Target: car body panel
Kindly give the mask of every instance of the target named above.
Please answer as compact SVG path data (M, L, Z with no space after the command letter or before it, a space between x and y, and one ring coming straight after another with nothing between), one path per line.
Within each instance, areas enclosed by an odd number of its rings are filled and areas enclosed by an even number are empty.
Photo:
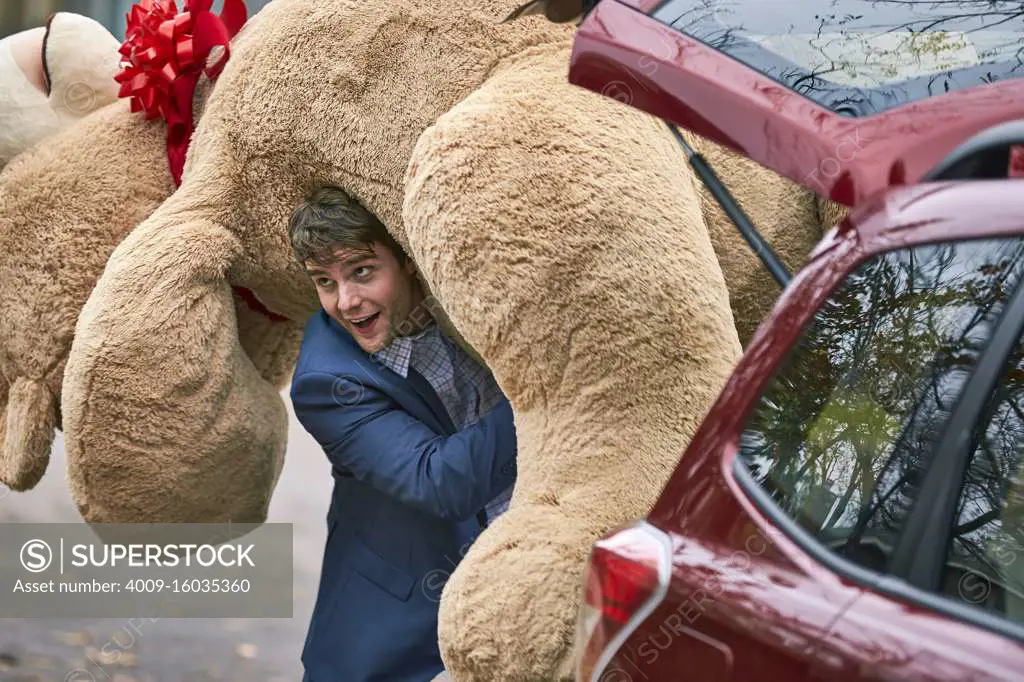
M697 431L645 521L671 539L673 570L664 598L650 614L637 617L606 669L594 675L600 682L730 680L1024 680L1024 626L971 604L976 585L963 586L959 600L912 586L895 576L873 572L830 550L780 510L738 459L740 436L765 389L818 310L853 270L870 257L909 246L1001 236L1024 237L1024 206L1019 185L1012 179L924 182L926 175L970 137L999 124L1024 118L1024 87L1014 49L948 66L933 59L915 74L883 73L877 88L835 88L824 94L802 92L775 69L759 65L766 52L728 55L708 44L715 41L695 29L676 30L669 8L718 7L716 0L601 0L580 23L570 66L570 81L726 146L823 196L851 207L847 219L826 233L757 331L727 383ZM1008 46L1024 43L1024 18L1013 14ZM955 81L949 91L921 88L921 77ZM1018 148L1006 151L1008 170L1024 168L1024 156ZM910 12L946 12L948 3L917 3ZM978 62L995 62L993 82L985 83ZM860 96L871 107L848 111L841 105ZM778 6L780 28L797 5ZM841 13L853 0L837 0L826 11ZM758 46L775 49L779 42L759 37ZM875 21L865 13L842 21ZM731 4L747 10L762 0Z
M896 601L885 595L865 591L832 626L819 643L811 679L815 682L842 682L860 680L885 680L893 682L945 682L962 680L1002 682L1024 678L1024 646L987 631Z

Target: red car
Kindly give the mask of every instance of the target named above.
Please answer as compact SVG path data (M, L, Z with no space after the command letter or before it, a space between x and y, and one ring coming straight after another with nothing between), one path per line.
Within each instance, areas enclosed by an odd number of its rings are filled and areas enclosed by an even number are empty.
M851 209L849 218L827 234L803 269L791 279L704 161L678 137L695 170L785 287L647 518L598 540L591 552L578 631L579 682L766 680L1024 680L1024 183L1009 177L1011 152L1024 136L1024 8L1019 3L958 0L835 0L831 2L743 0L604 0L588 9L578 29L570 80L724 144Z

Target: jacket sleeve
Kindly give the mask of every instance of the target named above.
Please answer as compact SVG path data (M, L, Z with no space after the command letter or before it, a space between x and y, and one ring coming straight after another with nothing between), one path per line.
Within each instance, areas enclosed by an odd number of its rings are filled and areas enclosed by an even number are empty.
M516 481L516 441L512 408L506 398L474 424L450 436L439 435L403 410L376 387L364 385L355 377L310 372L295 377L292 383L291 396L297 419L324 449L332 464L390 496L429 514L451 520L461 521L472 517L488 502Z

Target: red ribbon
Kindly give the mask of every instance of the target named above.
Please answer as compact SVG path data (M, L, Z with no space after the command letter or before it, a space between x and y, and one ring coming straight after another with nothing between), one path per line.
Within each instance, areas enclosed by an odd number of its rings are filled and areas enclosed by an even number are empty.
M140 0L127 14L126 40L120 48L122 70L114 77L120 85L119 97L131 97L131 112L145 111L147 121L159 117L167 122L167 156L175 184L180 186L186 154L194 130L192 105L195 89L201 75L205 73L212 80L219 76L230 56L229 43L248 19L244 0L226 0L219 16L210 11L213 0L184 0L184 10L179 14L174 0ZM233 287L250 308L276 321L288 321L286 317L271 312L245 287ZM212 50L219 45L224 53L212 64L207 63Z
M175 0L140 0L127 14L126 40L120 47L122 69L114 78L120 84L119 97L131 97L131 112L144 111L148 120L159 117L167 122L167 152L170 169L176 185L180 185L186 152L193 132L192 100L199 78L204 72L210 80L218 78L230 55L229 42L247 20L247 10L243 0L225 0L221 15L211 12L212 0L184 0L184 10L179 14ZM223 54L212 64L207 63L214 47L223 47Z

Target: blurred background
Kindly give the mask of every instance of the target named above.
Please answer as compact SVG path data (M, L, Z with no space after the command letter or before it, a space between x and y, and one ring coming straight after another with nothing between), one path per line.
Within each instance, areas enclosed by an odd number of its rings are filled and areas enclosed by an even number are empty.
M0 619L0 682L298 682L302 674L299 658L315 596L325 537L325 519L332 485L328 462L319 447L292 417L285 466L270 508L269 521L293 524L294 584L278 587L294 593L293 618L276 619L116 619ZM47 522L81 522L66 485L63 441L58 432L47 472L35 490L17 494L0 486L0 523ZM0 0L0 37L43 24L53 11L70 11L93 17L105 25L120 40L124 39L125 15L133 2L129 0ZM245 0L251 17L269 0ZM282 397L292 413L286 392ZM0 596L0 617L4 610Z
M329 464L319 447L294 419L287 394L283 394L290 416L289 443L284 468L270 507L268 521L293 524L293 582L274 588L293 592L292 618L268 619L158 619L154 622L144 618L94 619L26 619L0 618L0 682L300 682L302 674L300 655L314 601L326 533L325 520L332 485ZM65 473L66 462L62 436L58 433L46 473L35 489L20 494L0 487L0 523L76 523L82 521L69 494ZM0 595L0 617L3 613L3 599ZM3 546L0 551L18 551Z

